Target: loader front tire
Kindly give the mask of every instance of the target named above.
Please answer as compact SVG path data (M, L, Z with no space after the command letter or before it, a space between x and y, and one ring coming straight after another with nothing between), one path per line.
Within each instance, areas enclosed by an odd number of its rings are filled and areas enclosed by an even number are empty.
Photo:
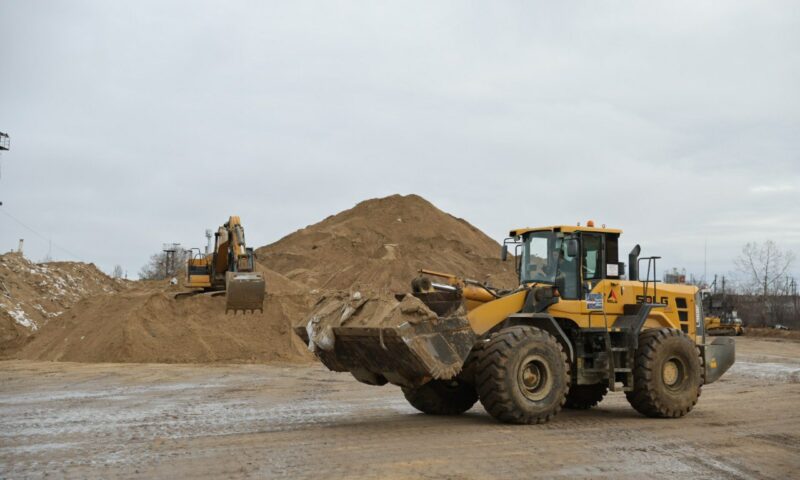
M512 326L504 329L495 334L484 346L477 369L477 388L480 401L489 414L502 422L517 424L535 424L547 422L557 414L564 404L570 383L570 366L562 346L551 334L538 328L526 326Z
M666 418L676 418L684 416L692 410L700 395L703 381L702 368L699 351L694 342L684 333L678 330L669 328L661 328L648 330L640 334L638 347L636 351L633 373L635 387L625 395L633 408L647 417Z
M604 397L608 391L607 384L596 384L592 385L572 385L566 397L565 408L574 409L588 409L597 405Z
M457 415L466 412L477 402L478 396L473 386L462 381L455 380L432 380L418 387L413 388L403 387L402 390L405 397L412 406L423 413L434 415Z

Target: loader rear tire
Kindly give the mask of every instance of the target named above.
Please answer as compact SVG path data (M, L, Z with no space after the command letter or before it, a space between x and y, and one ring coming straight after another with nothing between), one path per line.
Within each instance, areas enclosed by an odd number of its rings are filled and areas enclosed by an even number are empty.
M526 326L514 326L503 329L496 334L484 345L477 371L477 387L480 401L489 414L502 422L517 424L535 424L547 422L557 414L564 404L570 383L570 366L561 344L550 334L538 328Z
M604 397L608 391L608 386L605 384L596 384L592 385L572 385L567 395L564 407L571 409L588 409L597 405Z
M405 397L412 406L423 413L434 415L457 415L466 412L477 402L478 396L473 385L457 380L432 380L416 388L403 387L402 390Z
M634 378L634 389L626 393L626 397L634 409L646 416L660 418L676 418L684 416L692 410L700 395L703 381L701 361L699 351L694 342L684 333L678 330L669 328L648 330L640 334L638 347L636 351L633 374Z

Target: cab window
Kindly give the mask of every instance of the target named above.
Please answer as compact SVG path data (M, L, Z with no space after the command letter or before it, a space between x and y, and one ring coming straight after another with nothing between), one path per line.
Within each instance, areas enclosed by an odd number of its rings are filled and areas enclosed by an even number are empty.
M580 279L578 273L579 256L569 257L567 250L567 242L563 242L560 249L558 270L559 272L559 278L557 283L562 297L566 300L574 300L580 298Z
M602 261L602 236L590 234L583 236L583 246L584 250L583 259L583 277L584 281L588 281L601 279L603 276Z

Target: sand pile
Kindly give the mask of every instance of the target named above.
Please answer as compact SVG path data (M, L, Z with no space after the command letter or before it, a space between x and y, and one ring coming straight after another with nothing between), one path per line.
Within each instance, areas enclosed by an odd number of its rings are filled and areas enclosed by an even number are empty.
M142 282L129 291L113 295L99 295L82 300L64 314L59 322L44 329L20 352L19 357L29 359L92 362L241 362L296 361L310 358L302 342L290 333L293 320L305 315L313 302L304 287L271 271L261 269L265 274L268 294L265 300L263 313L241 315L225 314L225 297L202 295L175 299L174 294L183 290L166 282Z
M62 262L34 263L24 258L22 254L13 252L0 255L0 357L8 355L25 343L31 335L51 321L56 321L68 309L80 300L94 295L115 293L126 290L131 282L113 279L103 273L92 264L76 262Z
M310 324L317 326L321 329L332 327L349 326L368 327L385 326L394 327L406 322L414 324L424 321L435 322L439 320L438 316L425 305L420 299L408 294L398 300L394 295L370 293L364 294L357 292L351 295L346 292L339 292L321 297L309 315Z
M327 350L332 349L335 339L332 328L343 327L385 327L394 328L406 323L414 325L424 322L436 323L441 320L439 316L425 305L421 300L408 293L399 300L394 295L356 292L352 294L345 292L339 292L321 297L308 317L307 323L297 326L305 329L310 349L314 350L318 347ZM452 313L464 316L466 311L462 308Z
M394 196L364 201L350 209L286 236L277 242L257 250L259 262L291 279L307 285L312 288L330 290L342 289L408 291L410 282L417 274L418 269L425 268L456 274L502 287L512 287L516 284L513 262L501 262L498 257L501 245L465 221L443 212L418 195Z
M179 299L172 298L182 288L163 282L132 282L134 286L123 291L98 289L95 295L84 298L36 333L35 337L15 356L30 359L97 362L229 362L300 361L312 359L304 344L290 331L293 325L305 325L317 299L336 290L356 289L362 292L406 292L419 267L429 268L481 280L503 287L515 286L514 263L498 260L499 244L466 222L447 214L417 195L395 196L365 201L352 208L292 234L271 245L258 249L259 269L265 273L267 294L264 314L225 315L224 298L201 296ZM376 301L367 306L395 308L395 304ZM410 311L397 310L403 315L411 315Z

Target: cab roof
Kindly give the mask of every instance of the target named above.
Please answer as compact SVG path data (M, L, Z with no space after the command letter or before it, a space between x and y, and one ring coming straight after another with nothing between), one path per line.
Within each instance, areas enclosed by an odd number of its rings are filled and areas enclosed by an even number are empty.
M559 226L531 227L518 228L510 231L509 235L512 237L520 236L530 232L550 231L567 233L582 232L608 233L615 234L621 234L622 230L618 229L591 227L587 226L565 225L561 225Z

